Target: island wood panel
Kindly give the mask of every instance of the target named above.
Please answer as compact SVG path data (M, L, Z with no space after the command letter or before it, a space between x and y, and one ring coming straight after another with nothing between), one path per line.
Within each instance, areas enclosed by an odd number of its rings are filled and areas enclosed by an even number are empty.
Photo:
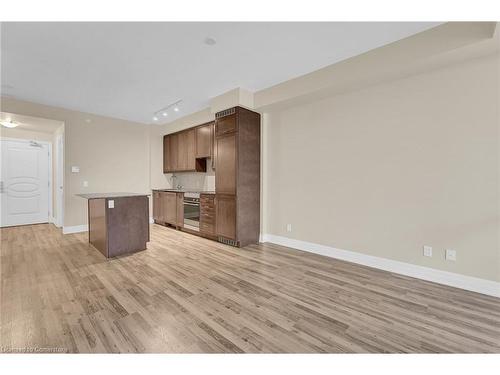
M0 228L1 279L0 284L0 348L5 352L21 348L60 348L61 352L78 353L419 353L500 353L500 299L268 243L248 246L245 251L158 225L152 225L148 250L125 257L105 259L89 245L86 233L64 234L52 224Z
M92 199L88 200L88 221L89 229L88 233L89 237L89 242L100 252L106 257L108 257L108 237L107 228L106 205L106 199Z
M135 197L125 197L106 199L108 202L114 200L114 207L111 209L107 203L107 218L108 226L107 230L108 234L108 257L113 257L137 251L146 249L146 243L150 240L149 235L149 202L147 196L139 196Z
M162 204L161 193L158 191L153 191L153 205L152 203L153 209L153 219L156 221L163 222L163 215Z

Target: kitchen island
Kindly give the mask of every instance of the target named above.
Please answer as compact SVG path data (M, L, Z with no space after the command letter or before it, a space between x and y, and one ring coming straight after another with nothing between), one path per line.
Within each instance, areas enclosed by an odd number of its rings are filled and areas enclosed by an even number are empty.
M146 249L146 243L150 240L149 229L149 194L127 193L119 192L121 193L105 193L77 194L77 196L84 198L88 200L88 214L89 242L107 258L132 253Z

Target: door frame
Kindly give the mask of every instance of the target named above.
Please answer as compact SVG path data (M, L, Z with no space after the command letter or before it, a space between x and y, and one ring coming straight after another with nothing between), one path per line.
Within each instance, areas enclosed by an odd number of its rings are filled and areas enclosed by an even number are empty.
M46 141L40 141L31 139L27 139L7 137L0 137L0 148L3 147L2 141L13 141L27 143L34 142L48 146L48 223L54 223L53 212L53 190L52 185L53 187L52 174L52 142Z
M57 159L55 165L56 169L55 174L56 179L55 184L58 186L55 186L56 193L55 194L55 200L57 209L57 213L54 224L59 228L63 227L64 218L64 133L59 133L56 137L56 143L54 146L57 151ZM59 185L63 187L61 190L59 187Z

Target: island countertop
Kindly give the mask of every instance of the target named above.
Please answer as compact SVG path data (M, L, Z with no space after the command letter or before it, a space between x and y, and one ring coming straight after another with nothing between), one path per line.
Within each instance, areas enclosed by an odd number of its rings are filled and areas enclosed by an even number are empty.
M86 199L96 199L115 198L131 197L142 196L149 196L150 194L137 193L123 192L112 192L108 193L95 193L81 194L77 194L75 195Z

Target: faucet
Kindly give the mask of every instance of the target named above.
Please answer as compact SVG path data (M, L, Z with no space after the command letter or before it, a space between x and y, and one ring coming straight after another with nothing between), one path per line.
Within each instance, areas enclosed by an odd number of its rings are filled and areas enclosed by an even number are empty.
M174 189L181 190L183 186L179 183L177 181L178 181L178 177L174 174L172 174L171 178L172 182L172 186ZM177 186L176 183L176 181L177 182Z

